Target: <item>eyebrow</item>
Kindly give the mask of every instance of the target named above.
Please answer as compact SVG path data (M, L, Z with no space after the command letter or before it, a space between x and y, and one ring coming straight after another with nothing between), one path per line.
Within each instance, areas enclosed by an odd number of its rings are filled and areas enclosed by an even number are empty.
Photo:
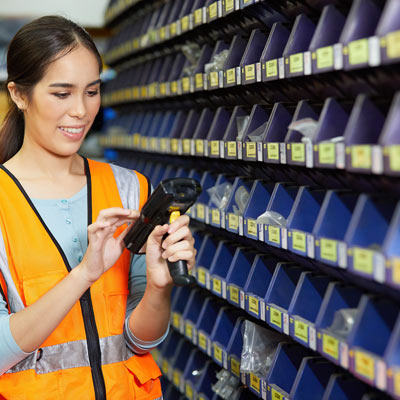
M74 88L75 86L75 85L68 83L53 83L48 86L50 87L57 87L70 88ZM101 83L101 79L99 79L97 80L92 82L87 85L86 87L88 87Z

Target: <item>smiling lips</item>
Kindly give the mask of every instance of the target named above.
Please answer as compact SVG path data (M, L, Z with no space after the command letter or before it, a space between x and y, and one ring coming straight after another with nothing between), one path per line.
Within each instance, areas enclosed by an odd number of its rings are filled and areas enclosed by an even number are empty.
M79 141L83 138L85 130L85 126L65 127L60 126L59 128L65 137L66 137L71 140L75 141Z
M72 134L78 134L83 132L84 128L84 126L79 127L75 128L69 127L71 128L65 127L61 127L59 128L65 132Z

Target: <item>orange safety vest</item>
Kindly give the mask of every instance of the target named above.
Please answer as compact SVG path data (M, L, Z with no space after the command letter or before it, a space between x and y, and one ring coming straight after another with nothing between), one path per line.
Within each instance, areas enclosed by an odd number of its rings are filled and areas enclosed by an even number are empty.
M126 249L115 265L98 280L91 287L74 306L55 330L35 353L31 354L0 377L0 399L15 400L91 400L162 399L160 380L161 372L150 354L136 355L129 350L124 341L123 330L128 292L128 279L131 254ZM16 304L22 301L21 308L31 305L69 273L70 267L62 250L43 222L18 181L4 167L0 167L0 227L8 262L9 282L3 272L0 282L11 312L18 311ZM108 164L85 159L88 194L88 225L95 221L101 209L124 206L120 195L123 190L122 179L117 177L115 169ZM148 195L148 183L143 175L136 173L136 178L130 171L120 168L120 172L128 171L136 187L129 183L129 193L137 197L140 209Z

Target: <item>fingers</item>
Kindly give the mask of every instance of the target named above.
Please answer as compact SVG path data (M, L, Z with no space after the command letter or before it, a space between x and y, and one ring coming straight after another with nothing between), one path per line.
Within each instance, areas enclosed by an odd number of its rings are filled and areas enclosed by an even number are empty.
M196 254L196 251L194 247L192 242L187 240L183 240L174 244L170 246L162 253L162 257L172 262L180 260L184 260L188 261L193 262Z
M152 246L156 246L160 247L163 239L163 237L167 232L169 227L170 226L166 224L162 226L156 226L150 235L147 241L147 247Z
M181 228L189 225L190 220L189 216L185 215L181 215L180 217L176 219L173 223L171 223L168 230L168 234L170 234L170 235L174 233Z

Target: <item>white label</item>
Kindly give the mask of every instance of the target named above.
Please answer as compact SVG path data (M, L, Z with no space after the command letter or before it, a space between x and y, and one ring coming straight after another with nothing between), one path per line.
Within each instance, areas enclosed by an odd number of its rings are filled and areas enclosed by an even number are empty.
M183 144L181 139L179 139L178 142L178 155L182 155L183 153Z
M209 153L208 148L208 140L205 139L204 142L204 156L208 157Z
M280 148L280 163L282 164L286 164L286 145L285 143L281 143L279 144Z
M381 146L377 145L373 145L372 148L372 172L376 174L382 174L383 172L384 167L383 156L383 151Z
M264 242L264 224L259 224L258 239L259 241Z
M309 168L313 168L314 162L313 144L309 142L308 141L305 145L306 159L306 167Z
M265 302L261 300L259 301L260 313L260 318L262 321L266 321L266 316L265 312L266 312Z
M312 71L311 53L310 51L306 51L305 53L304 51L304 75L311 75Z
M212 354L212 347L210 338L207 338L207 353L211 358Z
M262 398L263 400L267 400L267 385L265 380L262 380L262 385L261 392Z
M236 83L237 85L241 85L241 69L240 67L236 67Z
M386 390L387 385L386 374L387 376L386 369L386 365L384 361L382 360L376 360L376 386L379 388L377 389Z
M191 156L195 156L195 140L193 139L191 139L190 146L190 152Z
M208 206L205 206L205 222L206 224L210 224L210 210Z
M349 361L348 346L346 343L340 342L340 364L343 368L348 369L349 367Z
M288 250L287 237L287 228L282 228L281 231L281 248Z
M243 156L242 158L243 153L242 142L237 142L237 143L238 159L241 160L242 160Z
M344 269L347 268L347 247L346 243L342 242L338 242L338 263L339 267L344 268Z
M263 159L263 144L262 142L258 142L257 145L257 161L261 161L262 163Z
M194 76L191 76L190 79L190 93L194 93L195 89L195 81Z
M225 299L227 299L227 285L226 281L223 280L222 283L222 297Z
M339 169L344 169L345 167L345 144L343 143L337 143L336 146L336 167Z
M184 321L182 317L180 317L179 322L179 332L183 335L184 335L185 329L184 325Z
M246 379L246 375L245 373L241 373L241 382L245 385L247 384Z
M289 335L289 317L287 313L282 313L283 317L283 333Z
M203 21L207 21L207 7L203 7Z
M378 66L381 64L380 42L380 41L379 37L375 36L371 36L373 37L369 37L369 66L373 67Z
M222 17L222 10L223 12L222 7L222 1L220 1L222 0L218 1L218 17Z
M262 63L258 62L256 64L256 80L257 82L261 82L261 64Z
M338 43L333 46L334 48L334 68L335 70L339 70L343 69L343 47L341 43Z
M192 30L194 26L194 14L189 14L189 30Z
M246 307L245 306L245 292L241 290L240 291L240 308L244 309L244 311Z
M240 0L235 0L235 10L238 10L240 7Z
M383 254L381 253L375 252L373 257L374 271L374 278L377 282L384 283L385 281L385 258Z
M278 59L278 65L279 79L284 79L285 77L285 69L284 58L282 57Z
M310 258L314 259L315 257L315 251L314 240L314 236L310 234L307 234L307 256Z
M222 70L218 72L219 78L219 88L223 88L223 72Z
M225 211L221 211L221 228L224 229L226 228L226 215Z
M210 274L207 270L206 275L206 289L210 290L211 289L211 285Z
M309 327L309 346L312 350L316 351L317 347L316 342L316 330L314 327L310 326Z
M219 158L225 159L223 158L225 158L224 155L225 145L224 141L221 140L220 143Z
M242 236L244 235L244 225L243 216L239 216L239 225L238 227L239 235Z

